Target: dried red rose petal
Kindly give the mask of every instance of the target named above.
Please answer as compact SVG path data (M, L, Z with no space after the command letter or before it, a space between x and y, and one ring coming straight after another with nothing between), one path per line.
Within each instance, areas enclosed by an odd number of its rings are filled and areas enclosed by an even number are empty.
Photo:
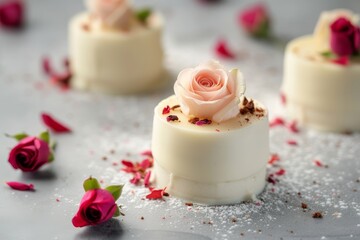
M165 192L166 188L162 189L151 189L151 193L146 196L147 199L151 199L154 200L159 199L163 199L163 197L165 194Z
M34 189L34 185L32 184L27 184L19 182L7 182L5 183L13 189L21 191L33 191Z
M166 108L165 106L162 112L163 116L165 114L169 114L171 109L170 108L167 104Z
M46 113L42 113L41 116L42 119L44 124L51 130L56 133L67 133L71 132L71 129L58 121L54 118L48 114Z
M276 162L280 160L280 158L278 154L272 154L269 160L268 159L268 164L270 164L270 165L275 163Z
M276 181L273 175L274 174L269 174L268 178L267 179L268 182L274 185L276 184Z
M343 57L339 57L330 61L332 62L339 65L343 66L347 66L349 63L349 57L347 56L341 56Z
M144 179L144 185L145 187L149 187L150 183L151 171L147 171L149 172L146 172Z
M19 0L7 0L5 1L0 1L0 25L7 28L17 28L22 27L24 18L24 13L25 7L23 1Z
M62 73L57 73L53 68L49 58L45 57L44 57L42 61L42 65L44 73L48 76L51 82L52 83L60 87L65 90L69 88L70 82L72 75L72 73L70 69L70 64L68 59L66 58L64 59L63 64L65 71Z
M273 119L269 124L270 128L277 126L283 126L285 125L285 121L284 119L280 117L277 117Z
M143 160L140 164L141 169L146 170L148 168L152 167L152 163L153 165L152 161L148 160L150 159L147 159Z
M288 140L287 143L288 144L293 146L297 146L298 145L297 141L293 140Z
M293 121L288 125L288 129L293 133L298 133L299 131L297 124L297 123L295 120Z
M324 166L322 162L319 160L314 160L314 164L319 167L323 167Z
M203 119L198 121L197 120L196 125L200 126L205 125L209 125L213 122L211 120L207 119Z
M286 173L285 169L281 169L279 170L274 174L280 176L281 176L285 174Z
M166 118L168 122L173 121L177 121L180 119L175 115L168 115L170 116L166 116L168 117Z
M141 174L138 172L137 171L134 175L134 176L130 181L130 183L137 185L141 179Z
M236 57L236 54L231 50L230 49L227 42L224 40L220 40L216 43L215 47L215 51L217 55L218 56L222 58L233 59L237 58Z
M134 167L134 165L131 161L123 160L121 161L123 165L127 167L132 168Z

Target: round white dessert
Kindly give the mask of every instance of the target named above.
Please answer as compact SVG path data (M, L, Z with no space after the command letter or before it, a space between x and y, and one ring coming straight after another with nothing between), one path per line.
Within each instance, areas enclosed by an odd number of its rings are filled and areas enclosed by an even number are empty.
M303 125L317 130L338 132L359 131L360 127L360 62L353 62L346 66L339 65L331 62L320 54L317 50L312 36L305 36L294 40L289 43L286 50L284 64L284 76L282 90L286 98L286 107L289 115Z
M159 15L153 14L147 22L146 26L134 22L128 31L124 31L111 29L105 29L87 13L83 13L76 16L71 20L69 28L69 38L70 58L71 68L73 72L72 87L79 89L112 94L127 93L135 93L150 90L161 84L163 80L164 75L162 41L161 38L162 34L163 22Z
M153 126L152 148L154 159L155 180L157 187L162 188L166 187L167 191L171 194L189 201L207 204L232 204L251 199L262 191L265 185L266 166L269 155L269 132L267 110L259 102L255 102L255 112L242 115L221 123L214 123L200 126L189 122L189 118L182 113L178 107L167 114L162 114L163 109L167 106L174 107L179 103L174 95L159 103L155 110ZM174 115L178 117L178 121L167 121L168 115Z

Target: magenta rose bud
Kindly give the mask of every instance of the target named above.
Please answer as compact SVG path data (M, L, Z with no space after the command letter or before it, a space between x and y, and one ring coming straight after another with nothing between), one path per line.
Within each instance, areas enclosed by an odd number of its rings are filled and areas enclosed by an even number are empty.
M340 56L349 56L355 53L357 49L359 44L358 41L359 36L358 35L356 27L347 19L343 17L340 17L335 21L331 24L330 28L331 32L330 39L330 44L332 51L336 54Z
M4 1L0 1L0 25L1 25L8 28L16 28L21 27L23 23L23 19L24 5L22 1L20 0L6 0Z
M101 189L93 189L95 190L90 190L86 192L81 201L79 209L75 216L73 217L72 222L75 227L82 227L90 225L96 225L104 222L108 220L113 217L118 207L115 202L113 195L109 191Z
M246 32L252 36L259 38L266 38L269 36L270 30L270 18L267 11L266 7L262 4L257 4L240 12L239 18L239 22L240 24Z
M36 137L26 137L19 142L11 151L9 155L9 162L13 167L15 169L19 169L25 172L32 172L37 171L40 167L49 162L50 154L50 149L48 143Z

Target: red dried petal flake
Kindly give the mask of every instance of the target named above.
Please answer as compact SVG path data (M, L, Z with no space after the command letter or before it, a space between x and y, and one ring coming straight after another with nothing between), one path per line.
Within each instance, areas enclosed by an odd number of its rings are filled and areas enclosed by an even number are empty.
M339 57L333 60L331 60L331 62L342 66L347 66L349 63L349 57L347 56L341 56L343 57Z
M285 124L285 120L281 117L277 117L273 119L269 124L270 128L277 126L284 126Z
M324 167L323 163L319 160L314 160L314 164L319 167Z
M133 185L137 185L141 179L141 174L138 172L136 172L134 176L130 181L130 183L135 184Z
M22 27L24 18L24 13L25 7L23 1L19 0L8 0L6 1L0 1L0 25L7 28L18 28Z
M151 158L153 158L153 155L151 150L146 150L142 152L141 153L142 156L147 156Z
M274 174L269 174L269 175L267 179L268 182L274 185L276 184L276 180L273 175Z
M69 60L66 58L64 59L63 64L65 71L62 73L57 73L53 68L49 58L45 57L44 57L42 61L42 65L44 73L47 75L52 83L62 88L63 89L68 89L72 75L70 68Z
M168 122L173 121L177 121L180 119L175 115L168 115L170 116L166 116L168 117L166 118Z
M145 187L149 187L150 183L151 171L147 171L149 172L146 172L144 179L144 185Z
M50 115L46 113L42 113L41 116L42 119L44 124L52 131L56 133L67 133L71 132L71 129L66 126L58 121Z
M165 106L162 112L163 116L165 114L169 114L171 109L170 108L167 104L166 108Z
M287 100L286 96L282 91L280 94L280 97L282 105L286 105Z
M123 160L120 162L125 166L129 168L133 168L134 166L134 165L131 161Z
M211 120L207 119L203 119L198 121L197 120L196 125L200 126L205 125L209 125L213 122Z
M165 193L166 187L163 189L150 189L151 193L146 196L147 199L151 199L154 200L159 199L163 199L163 196L168 195Z
M147 159L143 160L140 164L140 168L144 170L146 170L148 168L152 167L153 163L150 159Z
M13 189L21 191L33 191L34 189L34 185L32 184L27 184L19 182L7 182L5 183Z
M275 174L275 175L280 176L284 175L286 173L285 169L282 169L278 170Z
M287 144L293 146L297 146L298 144L299 143L295 140L289 140L288 139Z
M269 160L268 159L268 164L270 164L271 165L280 160L280 158L278 154L272 154Z
M228 43L224 40L220 40L216 43L215 47L215 51L217 55L218 56L222 58L233 59L237 58L236 57L236 54L229 48Z
M299 129L298 128L297 123L295 120L293 121L288 125L288 129L293 133L299 133Z

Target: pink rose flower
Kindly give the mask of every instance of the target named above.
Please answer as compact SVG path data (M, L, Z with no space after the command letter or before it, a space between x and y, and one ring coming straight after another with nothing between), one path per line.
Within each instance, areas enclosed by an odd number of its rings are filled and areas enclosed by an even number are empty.
M244 29L247 33L255 37L261 38L265 38L268 37L270 28L270 18L267 11L266 7L262 4L257 4L240 12L239 17L238 19L240 24Z
M20 0L6 0L4 1L0 1L0 25L10 28L17 28L22 26L23 22L23 18L24 6L22 1Z
M130 7L128 0L88 0L87 3L89 9L91 13L100 18L101 20L106 26L118 28L126 30L129 26L133 15L133 13Z
M360 42L360 32L359 28L355 26L347 19L343 17L340 17L331 24L330 27L331 32L330 35L330 46L332 51L336 54L340 56L349 56L355 54L359 50Z
M48 143L36 137L26 137L19 142L11 151L9 155L9 162L13 167L15 169L19 169L25 172L32 172L37 171L40 167L49 162L50 154L50 149Z
M243 81L242 75L236 68L228 72L216 61L208 61L207 63L199 65L195 68L188 68L181 71L174 86L174 90L180 104L183 113L188 116L192 115L196 117L210 119L216 122L221 122L233 118L239 114L239 107L240 97L245 91L245 85Z
M81 201L79 209L75 216L73 217L72 222L75 227L82 227L90 225L96 225L106 221L113 217L118 207L115 202L113 195L109 191L101 189L93 189L95 190L90 190L86 192Z

